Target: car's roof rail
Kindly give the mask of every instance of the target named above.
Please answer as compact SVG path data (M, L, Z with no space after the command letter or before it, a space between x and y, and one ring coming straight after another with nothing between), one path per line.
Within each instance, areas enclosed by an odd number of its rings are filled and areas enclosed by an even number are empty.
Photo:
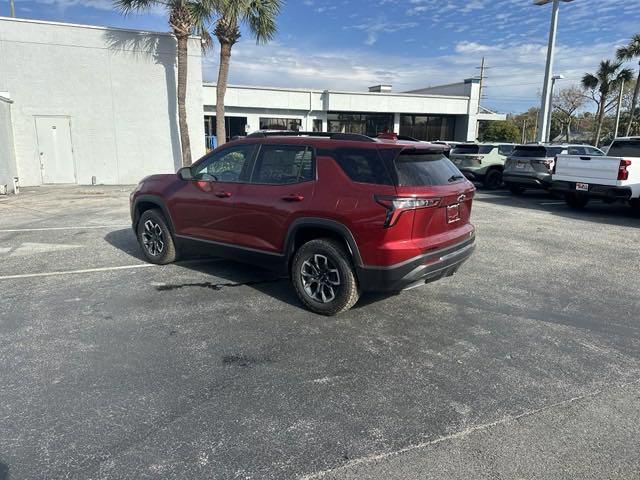
M376 142L376 140L365 135L352 133L313 132L297 131L261 132L257 131L246 136L245 138L262 138L276 136L309 136L329 138L335 140L349 140L353 141Z

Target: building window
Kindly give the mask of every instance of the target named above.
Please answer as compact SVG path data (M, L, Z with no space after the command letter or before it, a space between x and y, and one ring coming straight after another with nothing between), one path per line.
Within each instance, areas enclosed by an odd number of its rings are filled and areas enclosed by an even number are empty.
M283 130L300 131L302 123L301 119L287 118L271 118L261 117L259 121L260 123L260 130Z
M313 132L322 132L323 130L322 119L314 119L313 122Z
M453 140L455 135L455 116L416 115L400 115L400 134L415 138L419 140L431 141L440 140Z
M345 112L343 113L328 113L327 117L328 121L328 131L335 133L354 133L372 136L376 136L379 133L387 131L393 131L394 123L394 114L385 114L373 113L375 114L361 113Z

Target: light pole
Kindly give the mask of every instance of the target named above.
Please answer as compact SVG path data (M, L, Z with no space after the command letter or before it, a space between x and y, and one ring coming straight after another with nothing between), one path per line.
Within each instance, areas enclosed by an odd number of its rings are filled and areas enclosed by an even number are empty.
M10 0L10 16L15 18L15 7L14 0Z
M552 73L555 48L556 32L558 21L559 6L561 1L566 3L574 0L534 0L534 5L544 5L553 2L553 6L550 30L546 63L545 76L542 95L541 108L539 114L538 128L536 136L536 141L543 142L546 136L550 105L550 96L552 85Z
M545 137L544 141L549 142L550 140L551 125L552 121L553 103L553 94L556 80L561 80L565 78L564 75L553 75L550 92L550 101L546 128Z

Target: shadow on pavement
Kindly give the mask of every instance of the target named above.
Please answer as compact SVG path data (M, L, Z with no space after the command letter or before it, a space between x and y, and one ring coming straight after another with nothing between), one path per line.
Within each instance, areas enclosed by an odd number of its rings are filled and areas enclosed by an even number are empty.
M248 286L287 304L304 309L295 292L288 278L277 273L251 265L211 256L201 251L190 251L184 253L176 264L181 267L223 279L225 282L209 281L186 283L172 283L170 277L165 284L156 286L157 291L171 291L189 288L199 288L217 291L242 286ZM127 228L110 232L105 236L105 240L112 246L138 260L146 262L132 230ZM353 309L359 309L394 295L387 293L364 293Z
M198 289L207 289L215 291L242 286L248 286L290 305L303 308L287 278L282 276L277 273L254 266L207 255L201 251L192 250L184 253L175 265L214 277L211 281L193 282L186 283L172 282L172 278L168 278L164 284L154 287L159 291L170 291L193 288ZM134 258L141 261L146 261L131 229L123 229L110 232L105 236L105 240L111 245ZM216 279L225 280L221 282Z
M640 219L637 214L629 205L621 203L612 203L608 204L599 200L592 200L583 210L574 210L567 206L562 197L554 196L545 191L528 190L521 195L513 195L509 192L499 191L480 191L475 200L476 202L487 203L505 207L526 208L539 211L544 211L557 216L596 223L627 227L640 228Z

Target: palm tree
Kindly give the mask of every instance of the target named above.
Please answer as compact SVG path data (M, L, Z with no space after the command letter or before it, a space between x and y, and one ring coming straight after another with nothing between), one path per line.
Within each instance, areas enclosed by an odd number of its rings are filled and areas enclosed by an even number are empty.
M196 34L201 36L203 48L210 44L211 38L206 27L211 21L215 11L213 0L114 0L115 7L126 14L135 11L145 11L155 7L161 7L167 10L169 17L168 22L177 41L177 93L179 130L181 143L182 161L183 166L190 166L192 161L186 109L186 101L188 53L188 40L190 35Z
M265 43L273 38L277 30L276 19L283 4L283 0L214 0L217 17L214 33L220 44L220 59L218 79L216 93L216 134L218 145L222 144L226 141L225 120L225 107L224 102L227 86L230 61L232 47L241 38L240 24L245 24L258 43Z
M623 61L627 61L636 58L640 58L640 33L634 35L631 41L628 45L618 48L617 55L618 60ZM629 136L633 122L637 103L640 92L640 72L637 78L630 111L630 117L626 132L626 136Z
M590 73L586 73L583 77L581 82L583 87L591 92L589 97L597 104L597 125L595 137L593 142L595 146L599 145L603 122L606 111L615 103L615 99L607 103L610 93L620 86L621 81L630 81L633 77L633 73L630 69L622 68L622 62L617 62L609 60L601 61L598 69L594 74Z

